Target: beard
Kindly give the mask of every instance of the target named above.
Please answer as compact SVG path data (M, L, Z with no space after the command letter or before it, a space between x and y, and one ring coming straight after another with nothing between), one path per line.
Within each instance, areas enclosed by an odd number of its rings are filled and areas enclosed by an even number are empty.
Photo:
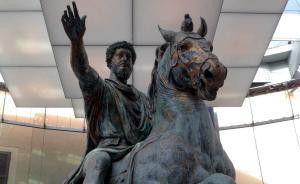
M132 72L132 67L125 67L117 65L112 65L112 71L119 80L123 81L127 81L129 78Z

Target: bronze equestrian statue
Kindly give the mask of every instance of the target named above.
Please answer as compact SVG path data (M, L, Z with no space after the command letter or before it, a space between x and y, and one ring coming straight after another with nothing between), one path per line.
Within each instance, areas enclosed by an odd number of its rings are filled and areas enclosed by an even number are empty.
M193 28L191 19L189 24L183 24L180 32L169 31L159 28L166 43L157 49L157 61L152 74L153 79L150 86L152 107L156 109L150 111L154 114L147 115L147 100L132 106L132 100L125 100L121 102L126 111L120 111L118 99L129 98L133 93L127 94L116 86L112 87L116 83L126 85L121 81L104 81L89 67L83 47L82 38L78 42L73 40L72 33L83 36L84 31L68 30L69 20L74 18L79 21L75 24L84 25L85 16L81 20L74 2L74 14L68 5L68 14L66 10L61 20L72 43L72 51L71 64L80 84L85 100L86 116L89 124L88 135L88 147L87 154L77 172L67 179L65 183L110 183L114 184L129 183L154 184L152 183L189 184L234 184L235 172L233 165L222 147L217 129L212 121L206 105L202 100L215 100L219 87L222 87L227 74L227 69L212 52L212 44L205 39L207 28L205 21L201 18L201 25L197 33L192 32ZM113 125L117 122L121 123L124 133L123 141L127 141L127 137L136 139L123 147L122 138L118 139L119 143L109 147L99 144L109 138L102 137L103 129L109 132L108 126L100 125L106 123L107 116L111 117L109 125ZM133 119L121 119L133 116L132 112L137 109L134 107L146 107L138 114ZM131 131L132 121L137 119L139 124ZM152 116L153 121L151 133L147 135L150 130L149 122ZM84 91L92 89L87 98ZM114 74L113 68L108 60L108 65ZM112 113L117 114L119 118L113 118ZM85 26L79 26L80 30L85 30ZM128 131L123 128L128 128L131 136L127 136ZM185 19L191 18L186 14ZM131 87L133 92L137 90ZM106 96L109 92L111 96ZM104 102L108 103L103 106Z

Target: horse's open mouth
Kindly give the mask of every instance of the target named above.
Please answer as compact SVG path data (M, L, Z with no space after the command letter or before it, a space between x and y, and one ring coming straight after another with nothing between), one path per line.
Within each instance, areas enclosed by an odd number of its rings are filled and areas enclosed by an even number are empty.
M198 96L202 98L204 99L202 100L206 100L210 101L215 100L215 97L216 99L218 89L210 90L209 90L205 88L200 88L202 89L198 89Z
M215 100L215 99L217 95L217 91L219 90L207 90L206 88L206 94L207 100L211 100L209 101L214 100Z

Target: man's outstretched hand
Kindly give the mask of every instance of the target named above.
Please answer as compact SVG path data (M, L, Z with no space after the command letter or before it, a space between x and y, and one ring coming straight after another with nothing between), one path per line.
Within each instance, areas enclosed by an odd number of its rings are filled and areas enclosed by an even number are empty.
M85 32L86 28L85 23L86 18L85 14L81 19L78 13L78 10L74 1L72 2L73 8L73 12L69 5L67 6L67 10L65 10L63 15L62 16L61 21L63 25L65 31L71 42L76 42L81 41Z

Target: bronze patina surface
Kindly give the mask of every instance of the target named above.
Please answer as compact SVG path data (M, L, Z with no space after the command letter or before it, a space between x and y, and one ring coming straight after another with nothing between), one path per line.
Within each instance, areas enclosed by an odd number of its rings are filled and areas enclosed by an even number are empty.
M107 53L107 62L112 74L110 80L102 80L98 74L89 66L82 39L85 29L85 16L80 19L75 3L73 3L73 12L69 6L62 17L62 21L65 30L72 43L71 64L74 72L78 79L84 98L86 115L88 122L88 142L87 153L80 167L64 183L139 183L202 184L234 184L235 172L233 165L222 147L216 125L212 121L207 108L203 100L212 100L216 98L218 89L222 87L227 74L227 69L212 52L212 44L205 39L207 28L205 20L201 17L201 24L197 32L193 32L193 24L189 14L185 15L185 19L181 25L181 31L177 32L159 29L166 43L157 48L155 64L152 73L152 79L149 89L150 101L140 92L126 82L131 73L135 58L134 48L126 42L124 47L120 42L110 47L117 49Z

